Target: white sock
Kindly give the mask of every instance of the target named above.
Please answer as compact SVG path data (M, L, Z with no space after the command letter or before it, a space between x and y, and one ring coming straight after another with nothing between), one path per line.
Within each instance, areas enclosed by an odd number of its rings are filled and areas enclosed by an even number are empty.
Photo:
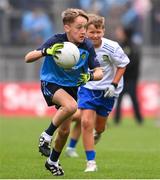
M50 165L54 165L58 167L58 164L59 160L55 162L50 160L50 158L47 159L47 160Z
M50 142L52 138L53 137L49 135L44 131L42 134L42 135L45 139L45 140Z

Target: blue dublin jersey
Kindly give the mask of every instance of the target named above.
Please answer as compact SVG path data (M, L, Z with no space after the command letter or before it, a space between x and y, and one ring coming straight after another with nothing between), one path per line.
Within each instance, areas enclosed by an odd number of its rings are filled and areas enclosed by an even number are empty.
M92 44L90 40L86 38L84 41L77 46L80 52L80 58L78 62L74 68L70 70L65 70L57 65L54 60L52 56L45 56L44 59L41 69L40 76L40 80L58 84L58 85L72 87L77 86L78 81L81 73L86 73L88 72L88 68L91 69L93 69L100 66L98 61L96 60L96 56L93 45ZM68 41L66 33L62 33L64 34L57 34L53 36L40 47L36 50L42 50L43 48L47 48L51 46L56 43L61 43L67 41Z

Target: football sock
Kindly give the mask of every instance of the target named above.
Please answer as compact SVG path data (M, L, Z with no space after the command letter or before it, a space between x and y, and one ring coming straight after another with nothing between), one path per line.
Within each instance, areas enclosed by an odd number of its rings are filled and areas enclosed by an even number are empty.
M86 156L88 161L96 159L95 158L95 156L96 154L94 150L90 150L92 151L86 151Z
M58 152L54 150L54 147L53 149L50 156L50 160L54 162L57 162L61 153L62 152Z
M47 160L50 165L54 165L58 167L58 162L60 161L55 162L50 160L50 158L47 159Z
M48 130L47 128L45 131L48 135L53 136L53 133L56 131L57 127L51 122L50 126L49 124Z
M44 131L42 134L45 139L45 140L50 142L52 138L53 137L49 135Z
M78 141L74 139L71 138L69 143L68 146L68 147L72 148L76 148L75 147Z

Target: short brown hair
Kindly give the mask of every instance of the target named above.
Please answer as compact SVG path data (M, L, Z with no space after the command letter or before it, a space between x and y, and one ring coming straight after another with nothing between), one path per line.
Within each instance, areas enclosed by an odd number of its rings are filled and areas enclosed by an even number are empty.
M63 25L64 24L69 24L74 22L75 18L78 18L76 17L81 16L87 19L88 22L89 19L87 13L86 13L82 10L81 9L69 8L70 9L65 9L67 10L63 11L61 16L62 16Z
M93 24L96 28L100 28L104 29L105 27L105 18L101 16L94 14L88 14L89 20L87 24L87 29L88 27L88 26Z

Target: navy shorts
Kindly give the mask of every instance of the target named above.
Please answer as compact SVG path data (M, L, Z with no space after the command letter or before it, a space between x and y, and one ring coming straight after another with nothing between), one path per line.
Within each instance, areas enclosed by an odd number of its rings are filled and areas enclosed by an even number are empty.
M109 114L112 110L114 105L115 99L115 97L109 98L105 98L104 95L104 91L102 90L91 90L84 87L81 87L79 91L78 92L78 108L81 109L90 109L95 110L97 114L102 116L105 117L109 115Z
M77 101L77 95L78 87L71 87L61 86L57 84L44 81L41 81L41 90L46 101L48 106L53 106L54 104L57 109L60 107L60 106L54 103L52 100L54 94L58 89L62 89L66 91L69 94Z

